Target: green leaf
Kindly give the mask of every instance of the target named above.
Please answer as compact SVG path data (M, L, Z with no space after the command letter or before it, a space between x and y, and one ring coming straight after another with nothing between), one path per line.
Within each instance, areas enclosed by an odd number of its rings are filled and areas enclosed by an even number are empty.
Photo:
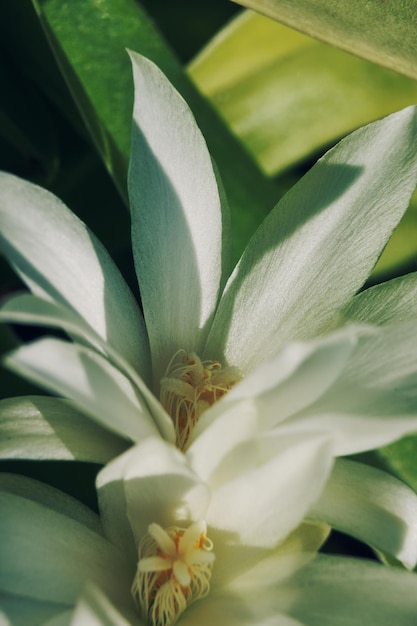
M356 128L417 101L417 83L409 79L328 46L259 15L246 11L225 28L202 52L189 67L191 77L214 105L267 174L275 175L328 146Z
M234 0L238 3L255 10L311 36L378 64L417 79L417 57L416 36L417 4L409 0L366 0L314 0L297 0Z
M133 100L133 84L131 70L126 48L130 48L147 56L159 65L190 105L205 136L222 175L235 221L235 254L245 243L268 209L275 203L278 194L274 184L264 178L236 139L234 139L224 124L196 89L150 20L134 0L103 0L99 3L88 0L74 0L70 3L64 3L60 0L46 0L39 3L34 0L41 22L66 82L79 109L92 139L122 195L126 200L126 176L130 147L131 116Z

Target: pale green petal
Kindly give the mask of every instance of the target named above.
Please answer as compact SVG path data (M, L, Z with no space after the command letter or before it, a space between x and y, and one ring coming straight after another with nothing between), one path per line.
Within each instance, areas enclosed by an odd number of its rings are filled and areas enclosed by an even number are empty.
M264 587L276 586L280 584L309 562L314 557L329 535L330 527L326 524L306 521L296 528L275 550L264 553L252 566L239 568L233 562L230 568L224 565L224 571L218 574L217 567L213 573L213 580L219 586L226 583L227 588L244 596L247 591L255 591ZM233 567L235 576L230 576L230 571Z
M277 356L262 363L228 393L224 401L226 405L237 400L252 399L258 411L260 427L265 429L273 427L317 400L334 384L343 370L357 341L357 336L366 331L350 327L336 333L307 343L294 342L285 347Z
M277 353L282 345L291 340L309 338L324 330L333 322L336 311L350 299L365 281L391 233L406 209L416 183L417 163L415 109L409 108L352 133L324 156L279 203L257 231L228 283L217 312L207 344L206 353L221 358L247 372L259 362Z
M145 626L137 614L132 614L132 620L126 619L97 587L88 584L77 604L70 626L131 626L133 623L136 626Z
M368 289L355 296L342 312L342 314L345 319L380 325L390 323L395 323L410 320L417 320L417 273L410 273L410 274L396 278Z
M5 592L22 595L37 600L68 604L74 603L85 581L90 580L102 587L108 595L123 604L129 604L128 596L130 581L126 574L126 568L121 554L101 536L74 520L30 499L3 492L0 496L2 514L0 521L0 535L8 540L0 542L0 589Z
M307 511L318 497L331 471L333 454L328 438L322 435L290 437L269 432L261 437L244 443L233 450L217 470L217 474L222 473L221 478L212 490L211 499L206 522L213 528L230 534L232 543L239 543L247 546L271 548L281 541L301 522Z
M369 466L344 459L337 459L332 473L322 494L309 513L309 517L326 521L334 527L367 543L373 547L388 553L404 563L407 567L413 568L417 561L417 496L409 487L389 474Z
M320 399L285 422L281 427L286 432L326 432L333 435L336 455L353 454L385 445L398 439L404 435L417 432L417 322L404 322L400 324L383 326L370 335L361 337L344 371L338 380Z
M137 54L131 53L135 86L135 97L132 138L132 152L129 175L129 192L132 212L133 250L146 322L149 334L156 382L158 382L174 353L180 348L199 352L217 301L224 261L222 247L222 218L219 192L206 144L186 103L154 64Z
M6 357L5 364L18 373L53 392L69 398L75 406L118 434L138 440L155 432L156 428L144 404L140 402L132 384L122 373L97 353L78 345L55 339L46 338L21 347Z
M115 350L101 338L74 312L59 304L43 300L34 296L25 294L14 297L7 301L0 311L0 319L14 322L45 326L55 326L64 330L72 337L80 339L82 344L86 343L107 356L113 365L117 366L134 384L138 392L141 403L146 405L162 435L169 441L175 441L175 435L172 421L135 369Z
M0 624L3 626L43 626L50 623L50 620L55 616L59 617L68 607L51 602L45 602L33 600L20 596L0 593Z
M145 441L123 455L127 461L122 469L128 516L137 542L146 534L149 524L154 522L165 528L175 525L188 527L191 522L205 520L209 498L209 492L207 487L189 467L184 456L173 446L158 438ZM104 471L111 471L111 464Z
M12 458L46 460L78 460L104 464L125 450L127 446L127 442L98 425L76 410L65 400L40 396L26 396L0 400L0 459Z
M146 377L149 366L149 352L145 326L138 307L130 291L115 265L101 244L85 225L52 194L32 184L5 173L0 173L0 218L2 226L0 240L0 248L31 289L34 294L62 304L77 312L96 332L119 352Z
M287 583L261 593L251 596L250 600L259 606L260 611L265 610L265 604L269 602L270 607L283 612L301 621L306 626L334 626L340 624L348 626L413 626L417 613L417 579L415 574L410 573L369 561L319 555L315 560L301 570Z
M69 626L72 618L73 610L68 610L61 613L48 620L41 625L43 626Z
M0 473L0 490L25 499L31 500L62 515L73 519L80 524L85 526L99 535L103 535L103 531L99 516L88 507L69 495L51 486L31 478L16 474Z

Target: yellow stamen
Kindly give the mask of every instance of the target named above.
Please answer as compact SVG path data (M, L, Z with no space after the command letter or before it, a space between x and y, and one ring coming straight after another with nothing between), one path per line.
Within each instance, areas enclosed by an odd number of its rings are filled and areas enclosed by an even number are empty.
M206 522L196 522L187 529L173 527L165 530L157 524L150 524L147 533L139 545L139 558L137 572L132 587L132 594L139 604L143 618L149 626L172 626L189 604L205 596L209 592L212 567L215 558L212 551L213 545L206 535Z
M192 430L202 413L229 391L241 378L240 373L236 367L229 367L223 368L218 361L203 361L193 352L188 354L183 350L179 350L174 354L160 383L160 401L172 418L176 429L177 445L180 449L184 449L190 436Z

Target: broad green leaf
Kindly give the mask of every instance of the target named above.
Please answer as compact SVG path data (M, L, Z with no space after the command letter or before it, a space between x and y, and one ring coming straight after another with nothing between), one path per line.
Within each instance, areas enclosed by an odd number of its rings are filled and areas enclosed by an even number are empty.
M254 13L246 11L227 26L201 53L188 68L191 77L210 100L267 174L275 175L325 147L356 128L417 101L417 83L409 79L330 47Z
M150 20L134 0L103 0L99 3L89 0L74 0L70 3L64 3L60 0L33 1L39 13L39 17L66 82L79 109L92 139L122 194L126 198L126 175L130 146L130 134L133 97L133 84L130 63L125 48L129 48L147 56L157 63L191 106L220 170L235 219L235 256L268 209L272 207L278 195L274 184L265 179L207 102L201 96L183 71L181 66Z
M251 11L245 11L222 30L188 67L189 74L217 109L265 172L270 175L282 174L313 155L318 156L325 148L356 128L417 101L417 82L326 45ZM379 261L374 273L374 280L393 273L393 268L403 267L417 256L417 203L415 200Z
M309 35L378 64L402 73L413 78L417 78L417 59L416 36L417 4L409 0L366 0L314 0L297 0L234 0L238 3L255 10Z

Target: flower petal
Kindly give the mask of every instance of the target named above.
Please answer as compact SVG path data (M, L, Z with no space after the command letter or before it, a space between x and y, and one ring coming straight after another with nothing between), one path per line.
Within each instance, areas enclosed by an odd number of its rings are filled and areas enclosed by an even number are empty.
M95 585L88 584L77 604L70 626L130 626L134 624L137 626L145 626L136 613L128 620L115 608L106 595L101 592Z
M0 458L62 460L74 459L104 464L125 450L127 446L127 442L99 426L78 412L65 400L40 396L27 396L0 400Z
M97 583L112 597L124 604L129 604L128 593L130 580L126 578L126 567L120 553L99 534L73 518L35 501L36 495L33 488L29 498L6 491L0 493L2 515L0 519L0 534L8 540L0 542L0 591L20 595L37 600L68 604L73 604L85 580L91 580ZM23 489L27 488L28 482L21 479ZM31 480L31 488L37 482Z
M364 333L364 329L348 327L343 330L312 341L303 343L299 342L290 343L275 357L262 363L228 393L224 400L225 405L242 399L253 399L258 411L260 427L266 429L273 427L320 398L341 374L357 341L357 335Z
M280 425L281 432L326 432L334 437L335 454L340 456L364 451L385 445L403 436L417 431L417 352L415 348L417 344L417 322L404 322L381 327L370 335L361 337L343 373L332 387L314 403Z
M128 377L135 386L142 403L146 405L162 435L169 441L175 441L175 435L172 421L135 369L115 350L86 325L77 314L57 303L49 302L33 296L25 294L17 296L8 300L0 311L0 319L20 323L27 323L44 326L55 326L66 331L71 337L81 339L82 344L86 343L107 356L112 364Z
M248 546L270 548L282 540L301 522L307 511L318 497L331 470L333 453L327 437L317 435L313 436L289 437L269 432L250 442L245 442L241 447L234 450L227 462L233 467L235 474L229 481L217 486L213 490L206 521L211 527L231 534L231 543L240 543Z
M262 360L275 354L284 343L290 340L308 338L328 328L337 310L349 300L365 281L391 233L406 209L416 183L417 163L415 109L409 108L352 133L324 156L300 182L284 197L255 234L227 285L215 317L206 350L247 372Z
M417 273L415 272L407 275L396 278L367 289L354 297L343 311L343 317L359 322L363 322L378 325L390 323L396 323L408 320L415 320L417 317Z
M144 404L140 403L134 388L129 380L106 360L98 354L82 346L54 339L46 338L19 348L5 359L6 365L34 382L68 398L80 409L113 431L136 440L155 432L156 428Z
M49 625L49 620L55 617L59 618L63 612L67 615L67 606L49 602L42 602L15 595L5 594L0 594L0 623L4 626L30 626ZM66 623L69 624L69 618Z
M36 296L60 303L77 312L97 333L117 350L145 377L149 366L149 354L145 326L134 298L115 265L102 245L88 228L52 194L32 184L5 173L0 173L0 212L2 227L0 239L0 248Z
M132 218L134 256L154 364L155 381L159 381L172 356L179 348L199 352L217 301L225 255L222 249L222 218L219 192L206 144L186 103L154 64L138 54L131 53L135 86L135 98L129 184Z
M367 465L344 459L338 459L324 491L307 516L317 519L324 520L336 528L360 539L373 547L388 553L404 563L406 567L413 568L417 561L417 496L409 487L389 474Z
M262 610L268 600L271 609L283 612L299 620L306 626L332 626L343 623L364 626L376 625L381 626L410 626L414 623L417 612L417 580L415 575L395 568L389 568L370 561L320 555L308 565L300 570L287 583L261 593L254 594L250 599Z

